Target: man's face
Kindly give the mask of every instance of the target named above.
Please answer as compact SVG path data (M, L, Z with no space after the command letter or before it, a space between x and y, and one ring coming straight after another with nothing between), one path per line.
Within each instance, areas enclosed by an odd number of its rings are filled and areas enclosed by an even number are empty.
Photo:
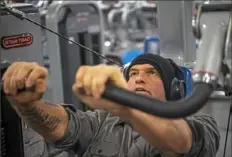
M139 65L135 65L130 68L129 75L128 86L129 90L133 91L137 93L146 95L154 97L161 100L165 100L165 92L162 80L159 73L157 71L152 65L148 64L137 64Z

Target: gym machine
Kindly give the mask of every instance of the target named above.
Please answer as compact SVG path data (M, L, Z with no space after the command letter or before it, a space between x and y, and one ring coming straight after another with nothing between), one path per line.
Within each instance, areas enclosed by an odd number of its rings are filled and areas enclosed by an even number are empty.
M6 11L1 9L0 14L1 15L0 19L1 23L0 22L1 31L0 35L1 43L1 77L9 64L17 61L21 61L36 62L39 64L43 65L42 43L41 40L41 28L37 27L30 22L26 22L12 16ZM2 133L1 142L4 142L3 137L5 139L5 146L6 150L4 154L4 147L0 148L2 157L29 157L39 153L45 149L41 142L43 138L23 123L15 113L15 112L10 106L1 87L1 129ZM38 8L31 4L21 3L9 4L11 6L21 11L25 12L28 17L39 23L40 23L40 14ZM49 95L51 91L49 86L44 96L44 99L49 99ZM33 150L33 147L37 147L38 151ZM2 143L0 145L4 146L4 144Z
M1 21L2 21L0 25L2 31L3 30L0 35L1 41L1 63L4 62L13 62L22 60L23 61L28 61L32 62L36 61L37 63L42 64L43 60L41 50L41 29L37 27L35 27L32 23L28 22L21 21L20 19L17 19L8 14L8 12L1 10ZM38 9L36 8L31 4L11 4L11 6L26 13L28 17L29 17L39 23L40 23L40 18ZM29 53L29 52L33 52L34 53Z
M109 13L113 8L118 7L114 5L118 3L118 1L98 1L98 4L99 6L102 11L104 18L105 29L108 30L109 28L109 26L107 18Z
M154 26L149 25L149 18L154 17L152 18L156 19L156 14L157 10L156 5L150 5L145 1L135 1L134 4L127 4L123 10L122 17L122 23L124 27L125 31L125 33L128 37L128 40L135 42L140 42L145 40L146 35L151 34L155 27L157 26L153 25ZM152 30L148 30L152 28L154 28Z
M193 10L192 8L193 8L194 1L158 1L156 2L157 8L157 13L158 25L157 34L161 40L160 41L161 56L169 58L172 58L177 64L181 66L185 66L185 64L191 65L191 63L193 67L193 62L195 62L196 56L196 50L195 39L192 32L192 27L191 22Z
M211 3L203 4L199 5L198 11L198 15L202 16L197 16L196 23L194 26L200 33L201 44L199 46L198 51L203 53L198 53L203 57L198 57L196 63L197 63L193 70L193 79L194 85L192 93L189 96L182 100L170 102L165 102L131 92L127 90L116 87L114 85L108 84L106 85L106 89L103 94L104 98L114 101L123 105L138 109L148 113L168 118L178 118L185 117L189 115L193 114L198 111L201 107L205 105L213 91L218 87L219 83L219 78L223 78L220 76L231 75L231 68L228 64L224 64L223 60L232 60L224 57L230 57L224 52L224 46L227 51L229 45L231 32L231 15L232 4L227 2L222 3L218 2L216 3ZM100 57L105 58L102 54L96 52L74 41L69 39L54 31L48 28L44 27L46 29L63 38L79 46L96 54ZM16 16L26 20L33 21L28 18L21 12L14 12L10 7L6 7L3 2L4 9ZM230 94L232 90L231 84L227 84L229 77L224 77L224 81L221 85L223 90ZM203 28L200 19L204 16L209 16L205 19L210 21L210 26ZM219 20L210 20L212 16L218 15L219 14L224 14L224 18L220 18ZM227 70L222 72L223 69L220 68L224 66L227 66ZM32 22L42 27L39 23ZM225 42L225 38L229 40L229 42ZM210 57L208 60L204 60L204 58ZM211 33L212 29L215 33ZM142 101L144 105L140 105ZM216 11L220 10L220 12Z
M103 51L103 16L98 4L94 2L88 1L53 1L48 8L45 22L47 27L63 35L63 36L67 36L70 40L75 41L97 52L102 53ZM84 106L75 96L72 91L72 86L74 82L76 70L82 65L92 65L99 64L101 61L99 57L81 47L77 47L76 45L71 42L57 36L50 32L46 31L47 43L47 50L49 58L50 77L52 81L52 85L53 89L52 96L50 100L55 103L60 103L75 104L79 109L83 110Z
M22 122L21 120L9 103L2 89L2 85L1 88L1 99L0 112L1 132L1 142L0 149L1 147L0 153L0 157L24 157L24 145L22 129ZM3 74L9 66L11 64L6 63L2 63L0 66L1 70L1 79Z
M218 2L216 3L200 4L198 7L196 17L193 21L193 26L196 38L200 38L200 42L199 46L198 51L199 56L197 57L196 64L193 70L193 79L194 85L192 93L184 99L172 102L165 102L131 92L127 90L119 88L111 84L107 84L106 88L103 95L104 98L114 101L123 105L138 109L148 113L168 118L180 118L188 116L196 112L205 105L214 90L219 86L229 95L231 95L232 87L230 82L231 78L225 76L231 76L231 59L228 51L231 40L231 29L232 21L231 17L232 3L222 3ZM217 18L217 20L211 20L212 17L219 17L222 13L224 18ZM28 18L17 13L17 16L22 17L28 20ZM4 8L11 12L13 11L8 8ZM204 23L202 23L202 18L204 19L206 16ZM207 27L202 26L206 22ZM74 44L79 45L78 42ZM71 39L70 42L74 43ZM100 53L98 55L102 57ZM209 60L205 60L206 57Z
M17 61L23 61L36 62L41 65L43 65L44 64L42 51L41 28L36 27L35 25L29 22L25 22L10 15L5 11L1 10L1 21L0 25L1 30L5 30L0 32L1 43L1 63L7 62L10 63ZM21 3L13 3L9 5L11 6L26 13L28 17L34 20L39 23L41 23L40 14L38 8L36 8L33 4ZM50 84L48 88L48 89L44 96L45 99L48 99L50 97L52 90L51 92Z
M225 42L225 38L231 42L230 34L231 34L231 15L232 4L223 2L223 3L217 2L219 3L215 3L203 4L199 5L200 9L197 18L196 26L198 26L197 29L201 34L201 44L199 45L198 52L199 56L197 57L196 64L193 70L193 79L194 85L192 93L187 97L183 100L171 102L164 102L143 96L135 94L125 90L117 88L109 84L106 89L104 93L104 97L118 103L145 111L145 112L163 117L172 118L179 118L187 116L193 114L199 110L208 100L213 91L219 86L228 93L231 93L232 90L230 82L231 78L222 76L231 76L231 59L227 52L228 51L224 51L224 45L227 50L230 42ZM214 16L220 17L219 14L223 14L224 18L217 18L217 20L211 20ZM207 27L203 28L202 26L204 23L208 23ZM227 70L222 73L222 67L226 67ZM204 22L198 20L203 20L200 18L204 18ZM139 104L143 101L142 106ZM208 60L204 59L208 57ZM221 78L225 79L222 81ZM225 62L226 64L222 64ZM223 82L222 84L219 82Z
M159 55L160 55L160 46L159 42L160 44L160 39L158 37L152 36L148 36L145 38L144 45L144 53L153 53Z
M104 36L104 40L103 53L110 53L115 52L115 51L119 44L120 43L117 34L113 28L112 30L112 26L109 25L108 17L109 13L110 12L116 8L120 7L121 6L117 6L118 2L119 1L99 1L98 4L102 11L104 19L104 33L103 31Z
M200 34L201 43L198 48L199 54L203 57L198 57L196 61L196 65L193 70L193 82L194 84L192 93L187 97L181 100L168 102L165 102L142 95L137 94L124 89L122 89L111 84L107 84L103 96L105 98L114 101L123 105L141 110L148 113L163 117L170 118L180 118L188 116L195 113L202 107L203 107L210 97L213 91L217 89L218 86L230 95L232 91L232 87L228 80L231 78L227 77L221 77L222 76L231 75L231 58L224 58L229 56L225 50L227 50L230 42L231 42L231 24L232 20L230 14L231 16L232 4L229 2L218 2L216 3L211 3L203 4L199 5L197 13L198 13L195 24L193 27ZM52 30L48 28L44 27L46 29L63 38L79 46L96 54L100 57L105 58L102 54L96 52L76 42L71 40ZM33 21L28 18L21 12L16 12L10 8L5 6L3 2L4 9L16 16L26 20ZM208 27L202 27L202 23L201 18L205 16L209 16L204 20L208 20L210 24ZM211 20L210 17L214 17L219 14L223 14L225 18L218 18L218 20ZM222 84L218 81L222 78L225 78ZM32 22L42 27L39 23ZM204 58L208 58L208 60L204 60ZM224 64L228 62L230 64ZM213 31L216 33L211 33ZM198 35L194 34L198 37ZM226 67L228 68L221 68Z
M105 39L109 38L110 40L106 41L106 46L105 44L106 50L107 51L113 53L118 51L118 49L119 49L123 46L122 43L124 37L120 36L122 31L121 16L123 11L123 7L124 7L123 3L117 3L119 5L115 7L116 4L114 6L109 12L107 16L107 21L108 27L109 29L107 33L106 31L106 35Z
M123 12L125 5L124 3L119 3L120 5L119 7L115 7L109 11L107 19L109 26L110 29L115 30L120 26L121 20L121 16Z
M148 4L147 2L143 1L132 1L134 2L127 1L123 1L125 2L121 2L122 7L121 8L113 9L110 11L108 17L110 25L111 24L113 32L115 35L114 42L111 42L111 44L115 53L116 51L118 55L122 57L123 63L127 64L126 63L136 56L142 53L143 53L143 46L147 53L148 47L152 46L152 50L156 44L156 46L158 45L153 42L149 42L149 46L147 46L148 40L152 41L149 39L145 39L147 34L152 35L151 31L152 32L154 33L156 28L156 24L152 24L152 21L156 21L156 12L157 12L155 4ZM145 40L145 46L143 44L144 39ZM146 37L149 38L151 37ZM155 50L156 52L156 47Z

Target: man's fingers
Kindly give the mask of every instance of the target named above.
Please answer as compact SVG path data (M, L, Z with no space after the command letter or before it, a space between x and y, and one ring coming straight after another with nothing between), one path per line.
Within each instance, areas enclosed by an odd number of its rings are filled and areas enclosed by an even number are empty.
M22 89L23 88L25 83L25 79L29 74L31 71L36 65L36 63L31 63L19 62L15 62L9 67L8 68L4 74L2 79L4 80L4 89L5 93L10 94L16 94L18 89Z
M92 95L92 89L91 91L92 82L93 78L94 80L93 76L94 77L91 70L87 70L85 73L85 76L83 78L83 83L85 91L87 95Z
M17 94L17 91L20 89L24 88L25 84L25 79L30 73L32 69L32 66L25 66L28 64L21 64L23 65L18 64L16 68L15 66L13 71L12 69L12 75L7 79L10 79L10 83L9 81L7 87L9 89L9 93L13 95Z
M88 68L88 66L81 66L78 70L76 74L75 83L77 86L78 87L83 87L83 79L85 75L85 73Z
M16 62L14 63L9 67L8 68L4 74L2 78L2 80L5 80L6 78L10 78L13 72L14 72L15 66L16 68L19 64L19 62Z
M80 88L76 85L78 84L73 84L72 89L72 90L76 95L77 96L80 98L82 98L80 97L86 95L86 93L84 89L85 88Z
M12 78L12 74L16 73L17 71L14 70L17 69L19 64L17 63L15 63L11 65L6 71L3 76L2 80L4 80L4 89L5 93L10 94L15 94L16 81L14 79L14 75Z
M76 78L75 83L73 86L73 91L78 95L83 95L85 94L90 96L91 95L95 97L96 98L100 98L103 93L105 89L105 86L108 81L108 80L114 82L112 83L116 83L118 80L119 75L120 77L122 76L117 73L120 73L121 74L120 70L113 67L111 67L103 65L99 65L97 66L92 67L90 66L84 66L80 67L76 75ZM78 91L81 89L83 89L86 91L84 92L86 93Z
M18 69L17 75L15 75L15 77L18 89L22 89L26 87L25 85L26 81L25 83L26 78L28 78L28 77L32 71L33 70L33 66L25 65L21 67Z
M10 77L5 77L4 80L4 91L6 94L10 94L10 80L11 82Z
M16 67L12 73L11 77L10 78L10 83L9 81L10 84L8 86L9 92L11 95L15 95L17 92L17 83L15 75L16 77L18 72L18 70L17 72L18 68L19 68L21 67Z
M35 85L35 91L38 93L44 93L46 90L46 86L47 88L46 84L46 80L42 79L37 79Z
M39 79L44 79L46 78L48 74L47 69L43 68L35 68L29 75L26 81L26 87L29 88L33 86L34 84L35 86L36 81Z
M106 82L107 82L108 78L109 77L99 76L97 77L95 77L92 82L92 86L91 89L94 97L96 98L100 98L104 91Z

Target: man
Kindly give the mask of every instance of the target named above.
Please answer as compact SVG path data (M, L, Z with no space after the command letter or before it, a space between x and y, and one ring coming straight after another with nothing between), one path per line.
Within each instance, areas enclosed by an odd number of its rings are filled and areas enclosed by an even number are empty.
M86 104L90 107L97 110L93 111L83 112L75 109L72 105L55 105L41 100L43 94L46 88L46 79L48 74L46 69L34 63L18 62L10 66L3 76L4 84L4 90L14 109L27 124L41 135L52 145L61 150L72 151L81 157L97 156L110 157L176 157L180 156L191 157L215 157L219 146L220 137L215 120L207 115L197 115L182 119L167 119L147 114L138 110L126 107L120 105L101 98L106 82L109 81L117 86L128 89L139 94L144 94L165 101L173 100L170 94L171 81L176 77L174 66L168 60L152 54L145 54L137 57L133 60L128 68L125 79L120 71L117 67L104 65L90 66L83 66L78 69L76 76L76 81L73 86L73 90L78 97ZM18 92L17 91L26 87L28 90L24 91ZM33 86L35 90L29 90Z

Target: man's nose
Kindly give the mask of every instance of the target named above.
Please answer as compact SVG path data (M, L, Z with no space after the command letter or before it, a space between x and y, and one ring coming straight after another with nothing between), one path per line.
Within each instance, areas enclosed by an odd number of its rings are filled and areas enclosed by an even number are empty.
M145 73L144 72L140 72L136 77L135 79L135 83L145 83L144 77L145 79Z

